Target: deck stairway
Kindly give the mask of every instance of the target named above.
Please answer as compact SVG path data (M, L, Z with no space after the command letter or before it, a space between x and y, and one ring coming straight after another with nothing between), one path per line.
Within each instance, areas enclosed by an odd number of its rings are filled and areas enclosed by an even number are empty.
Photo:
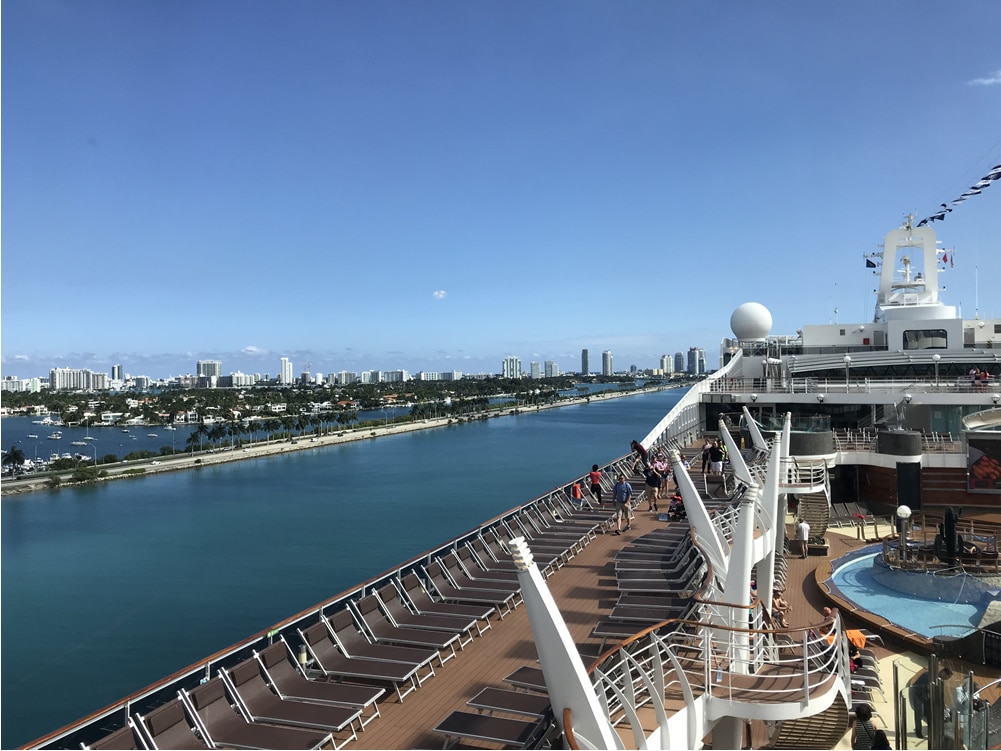
M812 716L778 723L778 729L770 748L779 749L835 748L845 735L845 729L848 725L848 709L841 703L835 702L824 711Z
M823 554L828 553L828 544L826 535L831 519L829 502L825 492L814 492L800 496L797 511L797 520L801 519L806 521L810 528L809 549L811 553L817 552Z

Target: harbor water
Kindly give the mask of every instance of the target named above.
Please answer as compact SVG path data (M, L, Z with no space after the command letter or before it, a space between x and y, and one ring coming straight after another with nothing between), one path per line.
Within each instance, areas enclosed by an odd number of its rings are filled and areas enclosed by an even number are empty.
M2 748L23 744L77 719L276 622L347 589L584 473L597 464L628 453L630 439L641 439L684 394L678 389L509 416L180 472L3 498L2 507ZM11 440L4 419L4 447Z

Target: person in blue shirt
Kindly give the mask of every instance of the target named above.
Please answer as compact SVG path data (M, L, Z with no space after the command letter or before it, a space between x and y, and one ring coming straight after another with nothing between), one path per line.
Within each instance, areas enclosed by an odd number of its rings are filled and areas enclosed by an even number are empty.
M622 531L628 531L632 528L629 524L629 504L633 494L633 490L630 484L627 482L624 474L620 474L613 488L613 497L615 505L615 511L616 529L614 534L620 535ZM621 529L621 524L624 520L626 524L625 529Z

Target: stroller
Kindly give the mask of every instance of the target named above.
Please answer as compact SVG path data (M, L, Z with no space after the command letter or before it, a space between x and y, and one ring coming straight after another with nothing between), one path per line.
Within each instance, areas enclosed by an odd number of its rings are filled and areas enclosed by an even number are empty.
M668 511L668 516L671 521L675 521L688 518L684 505L682 497L679 493L675 493L670 499Z

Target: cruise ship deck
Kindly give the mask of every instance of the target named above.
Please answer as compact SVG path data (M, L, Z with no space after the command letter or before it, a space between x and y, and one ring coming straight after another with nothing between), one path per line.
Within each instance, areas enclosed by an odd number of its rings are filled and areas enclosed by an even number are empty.
M350 744L350 748L434 748L443 746L445 739L431 729L453 711L467 709L466 702L485 687L514 688L503 679L522 666L537 667L537 655L525 608L520 607L466 647L455 660L449 660L434 679L401 702L394 698L381 705L382 718L374 722ZM657 513L648 511L646 501L640 503L631 530L620 535L600 534L580 553L546 580L573 637L583 655L601 653L602 640L591 635L597 620L608 616L617 599L614 556L634 540L655 530L688 523L659 521ZM786 598L790 605L789 624L793 628L820 624L824 621L823 608L831 603L815 583L815 570L842 554L866 545L850 528L841 532L832 528L830 555L803 559L794 553L787 556ZM813 747L851 748L847 726L828 718L825 725L815 717L802 720L813 725ZM920 655L907 651L907 644L870 645L880 659L881 676L886 687L892 687L891 662L904 659L917 664ZM893 741L893 707L875 691L871 697L877 720ZM768 736L768 728L762 723L750 724L749 747L784 747ZM809 737L792 731L785 747L809 747L803 742ZM978 674L988 679L1001 677L1001 672L978 666ZM633 487L642 487L642 477L632 477ZM910 748L921 748L920 741L911 738ZM615 643L614 638L603 645L607 649ZM842 722L847 718L847 712L841 711ZM886 699L893 698L887 689Z

